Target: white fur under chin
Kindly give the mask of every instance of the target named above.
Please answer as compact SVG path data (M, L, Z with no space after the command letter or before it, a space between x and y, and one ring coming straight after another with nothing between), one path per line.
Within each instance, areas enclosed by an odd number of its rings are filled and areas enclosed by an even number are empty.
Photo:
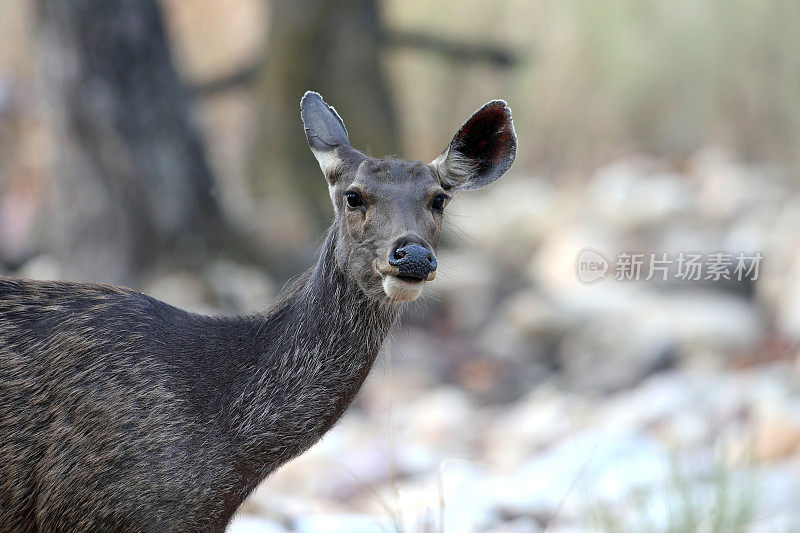
M402 280L392 275L387 275L383 277L382 284L385 292L392 300L405 301L409 302L418 298L422 292L424 282L413 283Z

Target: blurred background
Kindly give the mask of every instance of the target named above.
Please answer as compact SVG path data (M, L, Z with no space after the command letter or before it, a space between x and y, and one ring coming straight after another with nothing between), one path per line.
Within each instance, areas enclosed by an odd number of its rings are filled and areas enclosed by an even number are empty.
M325 184L303 136L298 101L306 89L318 90L343 115L353 145L366 153L429 161L438 155L464 120L487 99L505 98L512 107L519 143L516 163L503 179L484 191L463 194L450 203L438 277L422 301L411 306L353 408L319 444L266 481L246 503L230 531L572 532L577 531L795 531L800 523L800 211L800 4L794 0L619 0L529 1L311 0L1 0L0 13L0 273L20 277L101 281L125 284L185 308L210 313L246 313L264 309L286 280L308 267L332 215ZM759 273L747 280L614 280L614 258L621 253L761 253ZM589 247L611 263L605 279L583 284L578 276L577 255Z

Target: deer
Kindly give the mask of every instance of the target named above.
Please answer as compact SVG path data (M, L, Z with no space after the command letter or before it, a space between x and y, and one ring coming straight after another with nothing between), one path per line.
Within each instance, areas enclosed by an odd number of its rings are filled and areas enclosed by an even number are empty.
M300 108L307 142L323 173L335 213L314 265L285 288L265 311L251 316L217 317L187 312L130 289L105 284L22 280L0 276L0 532L88 532L99 531L222 532L248 495L272 472L313 445L340 419L357 394L404 306L421 295L424 285L434 280L445 207L456 193L483 188L501 177L515 161L516 137L510 109L504 100L489 101L467 119L441 154L430 163L389 157L371 158L351 147L343 120L318 94L309 90L302 98Z

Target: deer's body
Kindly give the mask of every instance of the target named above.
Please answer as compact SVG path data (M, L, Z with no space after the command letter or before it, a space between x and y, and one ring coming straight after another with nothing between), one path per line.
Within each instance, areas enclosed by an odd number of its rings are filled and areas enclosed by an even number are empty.
M186 312L132 291L104 285L21 281L0 277L0 438L0 466L0 531L23 531L56 525L63 531L117 530L186 531L221 530L253 487L280 464L309 447L340 417L361 386L397 313L395 308L373 302L326 261L331 243L329 239L319 263L268 314L236 319L213 318Z
M318 262L264 314L241 318L215 318L189 313L130 290L106 285L14 280L0 277L0 532L73 531L222 531L242 501L272 471L313 444L339 419L358 392L399 312L398 301L412 299L436 266L428 240L438 240L438 224L415 222L434 235L390 246L382 241L376 257L374 228L365 242L360 233L375 216L365 207L346 207L332 189L357 183L358 176L335 184L316 147L315 152L331 184L337 217L326 238ZM361 173L366 165L384 186L396 187L424 170L421 163L374 160L335 151L335 173L354 162ZM304 116L312 150L316 122ZM397 227L391 227L384 241L395 242ZM377 205L375 190L362 193Z

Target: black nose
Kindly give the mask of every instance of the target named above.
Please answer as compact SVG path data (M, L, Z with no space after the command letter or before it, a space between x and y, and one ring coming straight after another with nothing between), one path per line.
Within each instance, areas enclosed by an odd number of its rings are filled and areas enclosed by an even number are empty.
M397 267L399 270L398 277L406 278L412 281L421 281L426 279L432 271L436 270L437 264L434 254L426 247L416 243L412 243L406 244L401 242L400 244L393 247L388 258L390 265Z

